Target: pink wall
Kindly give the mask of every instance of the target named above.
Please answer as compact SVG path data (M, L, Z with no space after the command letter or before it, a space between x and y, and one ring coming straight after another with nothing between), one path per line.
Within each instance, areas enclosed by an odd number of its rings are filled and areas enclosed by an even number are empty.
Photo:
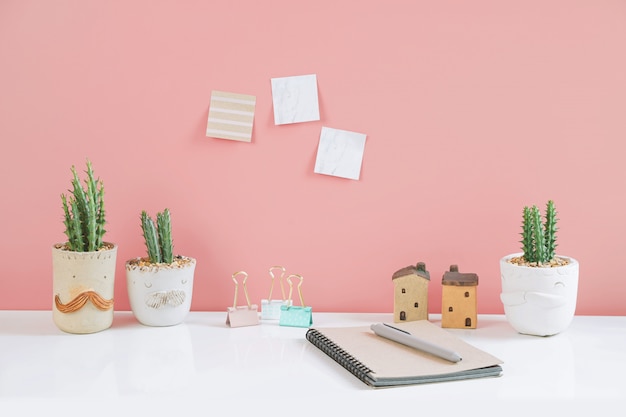
M618 0L579 1L328 1L42 1L0 1L0 113L2 214L0 224L4 271L0 280L0 309L51 309L51 246L64 239L60 196L69 186L71 164L82 168L87 157L105 183L109 220L107 239L119 244L115 309L128 310L123 260L145 254L138 221L142 208L154 213L168 206L172 210L176 252L198 258L193 310L224 310L233 302L232 272L247 270L250 294L257 303L269 293L268 267L276 263L304 276L304 300L317 311L392 312L392 274L399 268L424 260L431 274L430 311L440 312L441 276L451 263L479 275L479 313L501 313L498 258L517 250L522 207L554 199L560 214L560 252L581 262L578 314L626 315L626 282L623 269L626 201L624 158L626 90L626 3ZM368 134L360 181L313 174L321 126ZM252 144L205 137L211 90L256 95L257 103ZM321 121L274 126L270 78L317 73Z

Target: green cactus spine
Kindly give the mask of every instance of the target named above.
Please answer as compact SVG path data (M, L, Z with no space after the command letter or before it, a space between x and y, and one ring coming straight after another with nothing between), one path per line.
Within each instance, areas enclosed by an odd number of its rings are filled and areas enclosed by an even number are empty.
M142 211L141 216L141 225L149 259L151 263L159 263L162 261L161 254L159 246L157 229L153 220L147 213L146 211Z
M546 252L544 230L540 211L537 206L533 206L531 210L532 220L532 227L534 247L535 253L535 262L542 263L546 262L548 259L546 258L547 250Z
M142 211L141 218L141 225L150 263L172 263L174 259L173 252L173 244L171 230L171 217L169 209L165 209L163 212L157 213L156 220L156 225L152 218L148 215L146 211Z
M171 231L171 217L169 209L165 209L162 213L157 213L157 223L162 259L163 263L173 263L173 245Z
M556 243L557 220L554 202L551 200L547 203L545 216L543 224L540 209L536 206L528 207L524 207L523 212L522 233L522 247L524 259L531 263L543 264L548 263L555 257Z
M106 222L104 206L104 186L102 181L95 178L91 162L87 159L87 177L85 181L86 189L82 185L80 179L74 166L71 167L72 177L72 187L69 197L64 194L61 195L64 216L65 234L68 240L67 245L69 250L82 252L95 251L103 247L103 239L105 232L104 226Z
M549 200L546 206L545 223L545 230L546 254L546 258L549 260L556 256L556 249L557 245L556 240L556 236L557 228L556 224L558 219L556 218L557 213L552 200Z
M526 259L534 258L533 237L532 230L531 213L531 209L528 207L524 207L523 211L522 232L522 241L521 239L523 253Z

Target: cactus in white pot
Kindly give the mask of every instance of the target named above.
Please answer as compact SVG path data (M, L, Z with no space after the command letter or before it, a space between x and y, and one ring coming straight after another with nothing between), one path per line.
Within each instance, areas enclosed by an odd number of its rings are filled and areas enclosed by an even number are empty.
M552 267L565 265L569 263L569 259L565 257L560 257L556 255L557 240L557 223L558 219L554 203L551 199L546 205L545 217L542 217L540 210L536 205L531 207L525 206L523 209L522 230L521 234L522 254L520 257L513 258L509 261L522 265L533 267Z
M566 329L571 322L575 313L578 285L579 265L576 259L566 256L557 255L557 214L554 203L551 199L546 205L545 215L543 217L537 206L523 207L521 240L522 252L503 257L500 262L502 290L501 299L507 320L520 333L539 336L547 336L556 334Z
M143 210L141 214L141 228L148 256L129 259L126 264L127 287L131 309L139 322L146 325L155 326L171 326L183 322L190 310L193 291L193 282L196 262L194 258L174 254L170 210L166 208L163 212L156 213L156 222Z

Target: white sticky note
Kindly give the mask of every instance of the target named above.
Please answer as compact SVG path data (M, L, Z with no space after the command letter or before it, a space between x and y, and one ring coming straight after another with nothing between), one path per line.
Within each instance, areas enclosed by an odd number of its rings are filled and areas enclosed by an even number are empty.
M315 74L307 75L277 78L272 78L271 82L275 125L287 124L321 120L320 119L317 84L317 79Z
M365 134L325 127L322 127L318 148L314 172L320 174L335 176L350 179L359 180L362 162L366 138Z
M240 141L251 142L256 100L255 96L240 94L218 91L212 91L207 125L206 136L210 137Z

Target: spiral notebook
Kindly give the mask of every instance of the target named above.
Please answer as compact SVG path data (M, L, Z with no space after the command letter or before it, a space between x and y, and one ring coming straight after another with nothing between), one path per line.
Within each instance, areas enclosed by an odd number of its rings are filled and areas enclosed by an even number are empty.
M310 328L306 334L306 339L347 370L366 384L373 387L386 387L500 376L502 372L502 361L494 356L467 343L446 330L426 320L396 323L394 326L422 339L457 352L461 355L462 360L455 363L378 336L368 326L348 327L320 327Z

